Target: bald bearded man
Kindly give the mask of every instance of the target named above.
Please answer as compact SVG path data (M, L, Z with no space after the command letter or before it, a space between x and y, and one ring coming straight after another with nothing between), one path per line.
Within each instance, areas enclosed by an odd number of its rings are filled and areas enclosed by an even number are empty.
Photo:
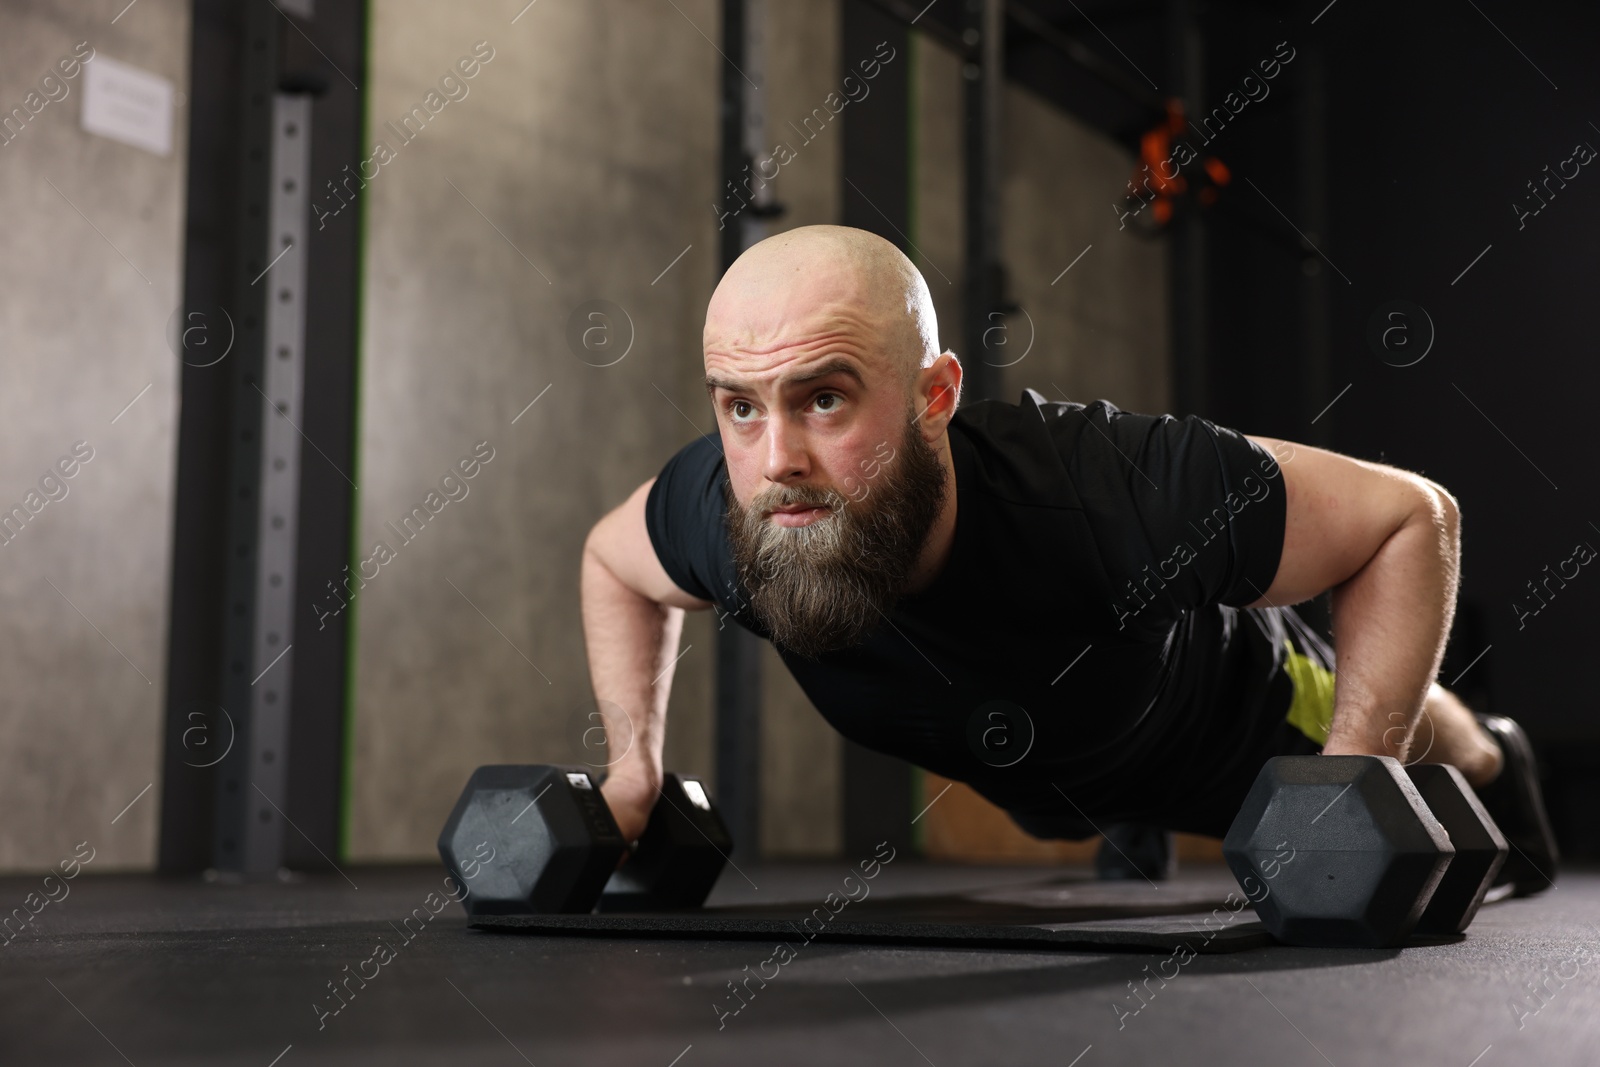
M1482 794L1533 870L1512 857L1502 878L1528 892L1543 887L1555 861L1526 738L1509 718L1476 716L1435 680L1454 611L1459 573L1459 505L1443 487L1415 474L1287 441L1241 434L1193 415L1180 420L1023 394L1019 405L985 401L958 410L963 368L940 344L926 281L894 245L862 230L811 225L757 243L727 271L709 303L703 336L705 380L720 432L690 443L590 532L582 558L582 608L593 687L619 757L602 788L626 837L638 837L658 793L668 698L685 610L708 610L769 640L818 710L844 737L972 786L1035 837L1087 838L1107 823L1134 822L1222 836L1264 760L1277 754L1370 754L1454 764ZM1289 606L1331 590L1338 656L1303 622Z

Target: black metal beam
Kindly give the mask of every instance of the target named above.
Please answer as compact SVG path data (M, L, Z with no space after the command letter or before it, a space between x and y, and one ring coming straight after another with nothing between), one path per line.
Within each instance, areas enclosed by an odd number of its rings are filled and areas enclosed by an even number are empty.
M191 40L184 296L167 339L182 360L174 514L158 869L164 873L196 872L210 866L215 756L231 744L232 730L218 703L222 676L222 633L219 625L225 567L225 510L218 506L227 483L228 387L226 372L211 361L210 350L223 351L231 344L237 324L225 319L220 310L230 302L237 234L231 220L237 215L238 117L243 87L237 76L245 46L243 8L220 0L197 0L193 5Z
M897 58L882 65L870 95L843 112L841 223L876 233L910 254L912 165L909 130L911 98L909 32L904 22L865 0L844 0L841 9L841 74L859 76L858 64L877 55L880 43L887 42ZM848 857L867 855L883 840L899 851L912 849L913 785L916 771L906 762L843 740L842 842Z
M1307 235L1317 242L1328 234L1329 209L1327 127L1328 123L1327 62L1320 41L1312 40L1303 45L1301 67L1295 72L1303 88L1293 100L1299 117L1296 123L1301 209ZM1302 409L1306 427L1302 441L1319 447L1332 448L1332 420L1318 417L1332 398L1332 307L1329 283L1331 275L1318 258L1308 270L1303 266L1301 322Z
M719 629L716 639L714 730L716 801L732 838L736 855L760 857L760 799L761 641L740 626L729 624ZM747 79L752 56L749 47L752 14L746 0L722 0L722 50L724 57L721 86L720 135L721 176L715 201L729 205L744 203L742 195L730 191L744 189L753 159L749 143L752 108L760 106ZM760 216L752 205L742 210L720 230L721 269L725 272L759 233Z
M1080 41L1071 30L1059 27L1031 8L1014 1L1003 5L1003 18L1054 51L1069 62L1149 112L1151 124L1165 115L1165 97L1127 73L1123 68ZM967 15L967 0L944 0L939 9L921 0L863 0L957 51L965 50L964 31ZM948 12L959 6L961 10L959 18L949 19Z
M734 195L751 160L745 145L746 85L742 71L745 59L747 13L745 0L722 0L722 50L724 57L720 90L719 138L721 179L713 202L732 204L743 200ZM719 230L720 274L727 270L747 246L742 213Z
M1179 211L1170 230L1168 280L1170 319L1170 365L1172 377L1172 413L1180 415L1208 413L1208 318L1206 213L1194 210ZM1205 48L1194 0L1168 0L1169 53L1172 57L1172 75L1191 114L1203 107L1205 96Z
M1127 99L1148 109L1152 125L1165 116L1166 99L1161 93L1130 75L1120 66L1103 57L1074 36L1071 31L1058 27L1023 4L1012 2L1004 5L1007 20L1024 30L1109 87L1122 93Z
M909 0L860 0L878 8L908 27L914 27L953 49L961 48L961 34L959 29L945 24L937 18L925 18L934 5L930 3L914 3ZM943 0L947 4L961 3L965 0Z
M963 0L964 84L964 203L965 235L963 389L963 401L999 400L1000 368L1009 361L1005 345L1003 275L1000 254L1000 151L1004 85L1004 35L1003 0Z

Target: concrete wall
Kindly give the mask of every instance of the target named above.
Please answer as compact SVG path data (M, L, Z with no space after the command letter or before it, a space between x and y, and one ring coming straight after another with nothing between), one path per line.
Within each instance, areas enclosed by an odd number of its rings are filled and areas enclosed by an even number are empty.
M91 870L151 867L154 861L159 788L143 793L158 777L164 676L178 364L166 341L167 323L181 297L186 111L176 107L173 149L166 157L86 133L79 126L85 74L38 86L81 41L103 56L162 75L187 92L189 10L181 0L147 0L112 24L127 0L72 4L10 3L0 14L0 116L13 118L0 143L0 218L6 219L5 254L0 260L0 508L39 509L0 548L0 673L6 680L0 719L0 811L11 813L0 832L0 871L52 868L85 840L95 852ZM42 493L39 480L81 440L90 459Z

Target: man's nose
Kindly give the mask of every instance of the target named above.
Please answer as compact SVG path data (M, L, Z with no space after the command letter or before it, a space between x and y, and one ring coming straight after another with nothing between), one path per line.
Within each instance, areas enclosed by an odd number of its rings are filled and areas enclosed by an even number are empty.
M765 443L765 460L763 474L768 481L777 484L786 484L805 478L809 473L809 457L801 429L791 420L781 417L769 418Z

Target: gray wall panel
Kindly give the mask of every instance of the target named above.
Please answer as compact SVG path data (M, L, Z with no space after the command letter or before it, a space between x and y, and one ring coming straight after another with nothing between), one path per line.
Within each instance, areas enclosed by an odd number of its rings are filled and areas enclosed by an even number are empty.
M154 862L158 788L118 816L159 774L178 362L166 344L167 321L180 299L186 114L175 108L172 151L166 157L87 133L79 125L85 73L80 73L23 124L15 122L0 150L0 218L6 219L5 254L0 260L0 509L22 504L45 472L79 440L93 449L93 458L0 549L0 670L7 682L0 718L0 809L12 813L0 835L0 871L35 870L53 866L86 839L97 853L91 870L150 868ZM188 7L179 0L148 0L112 24L127 0L77 4L11 4L0 17L0 110L23 109L45 75L82 40L103 56L159 74L187 93Z

